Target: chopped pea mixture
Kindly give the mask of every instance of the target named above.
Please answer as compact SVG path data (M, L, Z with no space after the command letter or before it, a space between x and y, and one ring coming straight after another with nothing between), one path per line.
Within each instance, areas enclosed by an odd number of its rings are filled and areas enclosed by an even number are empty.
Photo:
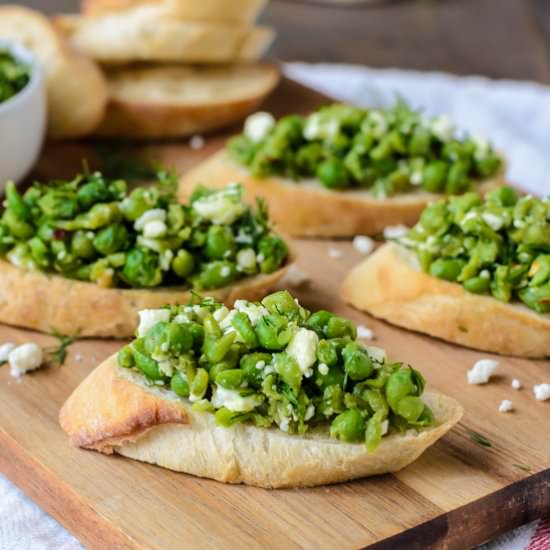
M422 268L433 276L461 284L468 292L491 295L504 303L518 299L538 313L550 313L550 198L542 200L528 195L520 198L512 188L503 187L488 194L484 200L476 193L470 193L431 204L424 210L418 223L398 242L416 251Z
M275 122L268 113L256 113L247 120L244 133L231 139L228 145L229 152L233 159L249 168L253 175L260 178L276 174L298 180L315 177L327 188L336 190L353 189L369 189L375 197L386 197L420 188L432 193L460 194L470 189L473 184L496 174L503 162L486 139L459 136L447 116L428 118L412 110L404 102L398 102L391 110L362 109L343 104L328 105L306 117L295 115L284 117Z
M148 188L140 187L129 193L124 180L108 180L98 173L77 176L74 180L54 182L47 185L36 183L21 196L12 181L7 183L5 208L0 217L0 254L17 267L61 274L66 277L95 283L104 287L148 288L172 285L191 286L198 290L220 288L249 275L273 272L285 262L288 252L285 242L271 231L265 205L260 202L255 210L242 203L242 188L238 185L229 185L215 192L199 186L194 192L189 205L177 204L174 191L178 179L165 172L159 172L157 185Z
M118 362L121 367L138 370L149 383L169 388L180 397L189 399L196 410L212 413L219 425L226 427L243 422L266 428L273 426L291 434L302 434L317 427L328 431L331 437L348 442L365 442L369 450L374 450L384 435L433 425L434 419L431 410L421 399L425 384L423 377L413 368L389 362L383 349L363 346L356 340L356 328L353 322L323 310L312 313L303 308L286 290L267 295L259 304L237 299L232 310L208 298L197 304L142 311L136 339L118 353Z
M6 101L21 91L28 83L30 79L30 71L28 66L16 60L9 50L0 47L0 103Z

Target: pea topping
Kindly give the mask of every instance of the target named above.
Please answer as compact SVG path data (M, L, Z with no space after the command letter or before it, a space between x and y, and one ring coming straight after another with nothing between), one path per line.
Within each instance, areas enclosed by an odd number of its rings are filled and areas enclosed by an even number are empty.
M56 181L47 185L36 183L21 195L12 181L7 183L5 208L0 214L0 254L20 268L41 270L108 287L150 288L175 285L204 290L226 286L242 278L260 273L270 273L280 268L288 257L288 249L284 241L271 231L266 206L260 202L255 210L243 204L241 185L231 184L216 192L199 186L188 206L176 202L175 192L177 177L159 171L157 184L147 188L137 188L129 193L124 180L108 180L97 172L77 176L71 181Z
M503 302L520 301L538 313L550 313L550 199L540 199L530 196L519 197L515 191L508 187L502 187L481 198L476 192L430 204L424 211L418 223L399 242L417 253L420 264L423 270L436 277L461 284L468 292L489 295Z
M134 370L142 375L146 383L153 384L193 403L193 409L213 415L218 425L227 428L239 423L250 423L263 428L275 427L292 434L302 434L311 429L319 430L328 436L349 443L364 443L372 452L387 433L422 428L434 424L433 414L421 399L425 383L419 372L400 363L390 363L380 348L365 348L356 339L356 329L352 322L324 310L312 313L300 305L288 291L279 291L267 296L259 303L237 300L232 310L208 298L188 304L143 312L137 338L119 351L118 360L120 367Z
M0 48L0 103L6 101L16 95L27 85L30 80L30 70L27 65L18 61L8 49L4 48Z
M260 178L276 175L288 177L297 181L315 177L325 187L332 190L369 189L374 196L385 197L420 188L431 193L461 194L469 190L475 183L495 175L502 165L502 160L487 140L480 138L458 138L453 124L444 116L429 118L415 111L400 100L392 109L362 109L342 104L327 105L306 117L298 116L285 117L264 127L260 135L254 129L256 115L252 115L245 124L244 133L231 139L228 144L228 150L232 158L249 169L254 177Z

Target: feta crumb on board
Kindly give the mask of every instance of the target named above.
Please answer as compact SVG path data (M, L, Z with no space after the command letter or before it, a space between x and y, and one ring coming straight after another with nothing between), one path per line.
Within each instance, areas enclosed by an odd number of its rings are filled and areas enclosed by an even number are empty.
M374 332L370 329L364 325L358 325L357 328L357 338L370 340L374 339Z
M0 364L6 362L11 351L12 351L17 347L15 343L9 342L7 342L1 345L0 346Z
M330 248L328 251L329 258L330 257L334 259L339 259L343 257L343 254L342 250L334 248Z
M505 399L503 400L502 400L498 408L499 412L504 413L510 412L514 409L512 401Z
M482 359L477 361L474 365L472 369L467 372L467 379L469 384L483 384L487 383L492 375L493 375L499 364L497 361L489 359Z
M10 365L10 375L14 377L19 378L28 372L38 369L43 364L43 352L40 346L33 342L28 342L17 347L10 352L8 356L8 361Z
M192 150L199 150L203 148L205 144L205 140L202 136L197 134L192 136L189 141L189 145Z
M514 378L511 383L512 388L516 390L517 390L521 389L522 385L521 381L519 379L515 378Z
M375 246L374 240L367 236L358 235L353 238L353 247L360 253L366 255L370 254L374 250Z
M409 232L409 227L404 225L400 224L399 225L389 226L385 227L383 231L383 235L386 240L397 239L405 236Z
M542 383L533 386L533 390L536 400L543 401L550 399L550 384L546 383Z
M301 286L310 281L310 277L293 264L288 269L283 278L281 282L282 286L289 285L295 287Z

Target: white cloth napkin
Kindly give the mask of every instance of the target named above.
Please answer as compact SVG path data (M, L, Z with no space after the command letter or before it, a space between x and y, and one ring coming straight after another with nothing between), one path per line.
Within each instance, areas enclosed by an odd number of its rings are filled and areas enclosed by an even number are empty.
M424 73L396 70L375 70L359 66L291 63L284 66L286 75L333 97L365 106L390 106L398 94L415 107L421 107L429 114L447 113L469 132L488 136L509 159L509 177L511 181L535 194L544 195L550 193L550 88L534 83L490 80L478 77L461 78L439 73ZM83 548L79 542L54 520L26 497L4 477L0 475L0 550L22 550L30 548L34 550L70 550ZM536 522L503 536L486 546L483 550L524 550L535 531Z

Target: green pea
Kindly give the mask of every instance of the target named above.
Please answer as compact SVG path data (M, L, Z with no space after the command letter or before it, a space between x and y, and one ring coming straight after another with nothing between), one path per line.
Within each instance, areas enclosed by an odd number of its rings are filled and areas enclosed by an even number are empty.
M105 255L112 254L126 247L129 239L129 235L127 230L123 224L113 224L101 229L97 234L93 240L93 244L95 248L100 254Z
M326 334L328 338L339 338L348 337L355 340L357 332L355 324L349 320L341 317L336 316L332 316L329 320L327 324L326 330Z
M124 281L131 287L144 288L158 286L162 281L162 274L160 269L158 255L150 250L140 247L136 247L128 252L125 263L122 269L121 275Z
M170 204L168 208L167 215L167 220L168 226L172 231L176 231L182 228L186 220L185 212L183 206L178 204Z
M430 274L435 277L454 282L456 281L463 267L463 263L459 260L447 258L438 258L430 265Z
M299 367L299 366L295 359L288 355L288 354L284 352L282 353L273 354L273 362L275 370L286 384L297 392L299 390L302 380L303 374Z
M330 367L330 366L334 366L338 363L339 355L341 348L339 341L333 339L331 340L326 340L322 339L319 343L317 350L317 359L319 363L323 363Z
M507 186L503 186L494 190L489 193L485 197L487 201L494 202L500 206L505 207L512 207L516 205L519 199L517 192L512 188Z
M411 137L408 147L409 153L411 156L424 157L428 156L431 151L431 143L432 137L430 132L426 129L421 127L417 127L414 131Z
M157 362L143 353L142 353L133 347L132 350L133 356L135 363L139 370L141 370L144 375L151 380L155 381L164 379L164 377L159 370Z
M38 200L38 205L46 217L53 219L71 219L75 217L78 212L78 206L75 195L69 191L51 189Z
M94 179L94 180L86 183L80 186L77 192L77 198L79 206L83 210L89 210L95 203L106 202L110 200L111 194L108 187L103 179Z
M393 410L396 410L399 401L408 395L420 395L422 387L419 389L413 369L401 369L397 370L390 375L387 382L385 390L386 399Z
M229 369L221 372L216 376L215 383L227 389L237 389L243 386L246 377L244 371L240 369Z
M281 266L288 255L288 248L284 240L274 235L269 235L261 238L258 244L258 252L257 257L263 257L260 263L260 269L262 273L271 273L276 270Z
M283 290L270 294L264 298L261 303L270 313L279 314L284 316L291 320L295 319L299 317L301 308L296 302L291 294L287 290Z
M473 277L464 281L463 285L466 290L472 293L480 294L484 293L489 289L490 283L490 279L485 277L477 276L478 277Z
M335 158L326 160L319 165L316 172L316 177L320 180L321 184L330 189L345 189L349 184L349 174L343 162Z
M31 257L36 263L38 265L44 269L48 268L50 264L49 251L47 246L42 240L37 237L34 237L28 241L29 248Z
M476 171L481 178L487 178L491 176L498 170L502 163L501 159L495 154L490 154L490 155L480 159L475 159L474 163Z
M330 437L347 442L357 442L364 439L366 427L365 421L359 410L355 409L348 409L334 418L331 424L330 431Z
M216 225L211 225L207 232L205 252L208 257L213 260L219 260L234 256L236 248L235 240L232 232L230 228L226 226Z
M170 325L167 321L159 321L149 329L144 337L144 350L147 355L162 354L168 350L163 350L163 346L167 345L168 337L168 333Z
M174 322L171 322L167 332L167 340L170 351L176 354L180 354L185 353L193 349L194 340L193 335L189 324L182 324Z
M229 333L219 337L207 336L204 341L203 347L203 351L209 363L214 364L222 361L225 356L229 351L235 339L235 333Z
M194 281L195 284L198 289L213 289L226 286L233 282L238 276L238 272L235 263L225 260L219 260L201 265L201 271L195 276Z
M194 267L194 258L191 253L184 249L180 249L175 256L172 261L171 267L174 272L177 276L181 278L185 278L189 276L192 272Z
M389 413L389 407L386 399L384 395L381 390L377 389L365 389L364 396L368 404L373 411L379 413L379 415L383 417L387 417Z
M117 203L111 203L109 204L96 204L86 213L82 215L82 218L78 217L76 219L80 218L83 226L82 228L95 230L101 227L103 227L117 220L119 216L119 209Z
M212 314L209 312L203 316L203 326L205 335L209 336L213 336L217 338L222 336L222 332L220 327L218 323Z
M252 349L258 346L258 340L253 326L248 316L242 312L238 312L231 317L231 324L244 343L251 349Z
M123 216L129 221L136 221L144 213L152 207L151 201L149 197L148 192L145 188L140 187L134 190L122 203L121 208Z
M78 230L72 234L71 243L71 250L72 254L79 258L90 259L94 257L96 253L93 243L93 238L89 238L86 232L81 230Z
M445 186L445 183L447 175L448 165L443 161L432 161L424 167L422 174L422 186L427 192L437 193L442 191Z
M288 320L283 316L276 314L270 314L262 317L256 323L255 329L259 344L266 349L275 351L283 349L290 341L293 334L288 325Z
M122 347L119 351L117 355L117 359L118 365L124 368L132 368L135 364L133 353L129 345Z
M322 337L326 336L327 327L330 320L334 315L330 312L325 310L319 310L311 315L306 322L306 326L310 329L316 332L318 336Z
M325 388L329 386L337 386L344 387L345 377L345 373L341 368L337 367L329 367L327 374L322 374L318 369L315 371L314 378L315 384L320 388Z
M8 227L4 224L0 224L0 253L4 253L12 247L13 243L13 238L10 234Z
M242 356L240 360L239 366L245 374L246 379L249 384L254 387L260 387L263 380L263 368L258 368L258 365L268 365L271 363L272 357L270 353L257 352L248 354Z
M448 173L445 191L448 194L457 194L465 191L468 187L470 182L468 176L469 168L469 164L462 160L460 160L453 163L450 168Z
M22 221L29 221L32 219L32 215L30 207L20 195L13 181L8 181L6 184L5 191L7 202L7 207L15 216L17 218Z
M401 416L410 422L415 422L419 418L422 413L424 409L424 404L420 398L416 396L407 396L397 402L395 413Z
M176 373L172 378L170 382L170 386L171 390L181 397L187 398L190 394L190 388L188 383L185 377L180 373Z
M15 237L19 239L26 240L30 239L34 234L34 229L32 225L18 218L16 214L10 209L6 209L2 217L2 221L4 225L8 228L11 234Z
M345 409L344 400L344 390L339 386L333 385L324 388L321 406L321 410L326 417L329 417L336 413L340 413Z
M492 295L498 300L504 302L508 302L511 300L512 288L509 278L510 270L508 266L498 265L495 270L493 279L491 282L490 287Z
M193 398L196 401L204 397L208 389L208 385L209 379L208 372L202 368L198 368L196 373L190 385L190 394Z
M374 369L372 361L364 348L355 342L351 342L345 346L342 352L342 355L344 359L344 370L352 380L357 381L363 380L372 374Z
M232 411L224 407L222 407L215 412L215 417L216 423L220 426L227 428L231 427L237 423L241 422L250 418L250 414Z
M366 422L365 441L368 452L374 452L380 443L382 436L382 416L376 413Z

